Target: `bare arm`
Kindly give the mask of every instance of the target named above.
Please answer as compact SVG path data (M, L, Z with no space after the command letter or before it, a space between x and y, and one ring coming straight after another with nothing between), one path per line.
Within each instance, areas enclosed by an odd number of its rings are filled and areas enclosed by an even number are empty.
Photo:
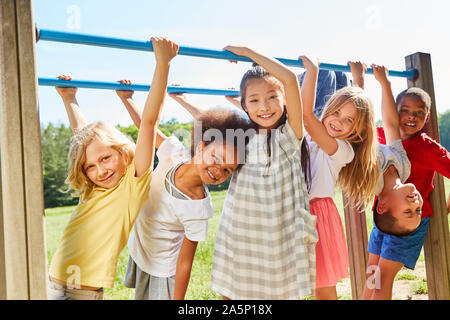
M225 96L226 100L227 100L236 107L241 110L243 110L240 99L238 96Z
M133 97L134 91L116 90L116 92L119 97L126 108L132 119L134 123L139 130L141 121L141 111L134 101L132 97ZM156 140L155 147L157 148L168 138L157 128L156 136ZM131 84L130 80L121 80L122 83L127 84Z
M169 93L168 95L174 100L177 102L191 114L195 120L198 120L200 116L204 113L204 110L196 106L195 106L188 102L184 94L174 93Z
M355 84L362 89L364 89L365 80L364 76L367 71L367 67L366 64L360 61L349 61L348 64L350 67L353 79L354 84Z
M77 133L88 124L84 117L79 107L76 97L77 88L65 87L55 87L57 92L61 97L65 106L69 121L73 134ZM70 80L72 79L68 76L61 75L63 76L58 76L58 78L66 80Z
M194 258L198 242L192 241L185 237L184 237L177 261L175 281L174 300L184 300L185 296L188 286Z
M396 106L395 100L392 93L391 84L388 78L388 69L383 66L373 64L372 66L375 78L380 83L382 90L382 120L386 138L387 145L396 140L401 139L400 132L399 118Z
M171 41L165 38L154 38L152 40L156 61L156 65L150 90L146 100L143 112L136 145L135 160L135 167L136 177L140 176L152 166L155 153L156 133L164 101L167 85L168 74L171 60L178 53L178 45Z
M335 138L331 137L328 133L324 125L314 114L314 109L316 94L317 81L318 77L319 63L317 59L312 59L306 56L300 56L304 66L307 71L305 77L302 88L303 112L304 122L305 128L312 140L316 142L320 148L330 155L333 155L338 150L338 144Z
M285 92L287 115L288 113L288 121L299 140L303 135L303 121L302 100L298 80L296 74L290 70L278 61L270 57L265 56L253 50L246 47L227 46L224 49L239 55L247 56L248 57L260 65L283 84Z

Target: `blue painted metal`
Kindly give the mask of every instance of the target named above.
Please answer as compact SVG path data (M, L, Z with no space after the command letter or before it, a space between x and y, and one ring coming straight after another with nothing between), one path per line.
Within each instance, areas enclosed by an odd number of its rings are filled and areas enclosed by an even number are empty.
M83 34L58 31L43 29L38 29L38 39L47 41L60 42L89 45L104 47L143 51L153 51L153 47L151 41L143 41ZM180 46L178 55L183 55L207 58L252 62L252 60L247 57L236 55L228 51L222 50L215 50L199 48L184 46ZM343 65L324 63L320 63L320 69L348 72L352 71L348 65ZM414 68L410 70L402 71L389 70L389 75L394 77L413 78L417 76L417 72ZM287 66L304 68L301 60L295 59L275 58ZM368 68L367 73L373 74L372 68Z
M86 88L99 89L116 90L139 91L149 91L151 85L139 84L126 85L118 82L104 82L98 81L76 80L74 79L70 80L66 80L55 78L40 78L38 80L38 84L42 86L52 86L69 87ZM239 96L239 91L234 90L211 89L190 87L172 86L168 86L167 92L172 93L183 93L207 95Z

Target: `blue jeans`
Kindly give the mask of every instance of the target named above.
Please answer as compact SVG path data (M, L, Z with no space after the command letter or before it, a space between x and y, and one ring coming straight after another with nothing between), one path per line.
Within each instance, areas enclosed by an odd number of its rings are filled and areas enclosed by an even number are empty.
M323 110L330 97L338 90L342 88L350 85L350 81L346 73L338 71L319 70L317 86L316 95L316 100L314 110L316 117L320 118ZM302 86L306 72L302 74L300 80L300 84Z

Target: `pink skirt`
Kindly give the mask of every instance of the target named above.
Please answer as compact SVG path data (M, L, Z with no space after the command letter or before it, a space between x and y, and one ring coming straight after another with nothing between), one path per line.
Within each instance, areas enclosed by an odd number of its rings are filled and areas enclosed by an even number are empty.
M310 201L310 210L312 214L317 216L317 228L319 240L316 245L316 288L336 286L338 280L345 278L349 276L349 262L344 230L339 213L332 198L317 198Z

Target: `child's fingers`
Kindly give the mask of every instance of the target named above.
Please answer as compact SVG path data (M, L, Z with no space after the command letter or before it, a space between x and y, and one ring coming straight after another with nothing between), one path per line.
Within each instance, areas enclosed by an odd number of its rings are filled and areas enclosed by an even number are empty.
M131 81L126 79L122 79L124 80L118 80L117 82L127 85L131 85Z
M69 76L63 75L57 76L58 79L66 80L69 81L73 79Z

